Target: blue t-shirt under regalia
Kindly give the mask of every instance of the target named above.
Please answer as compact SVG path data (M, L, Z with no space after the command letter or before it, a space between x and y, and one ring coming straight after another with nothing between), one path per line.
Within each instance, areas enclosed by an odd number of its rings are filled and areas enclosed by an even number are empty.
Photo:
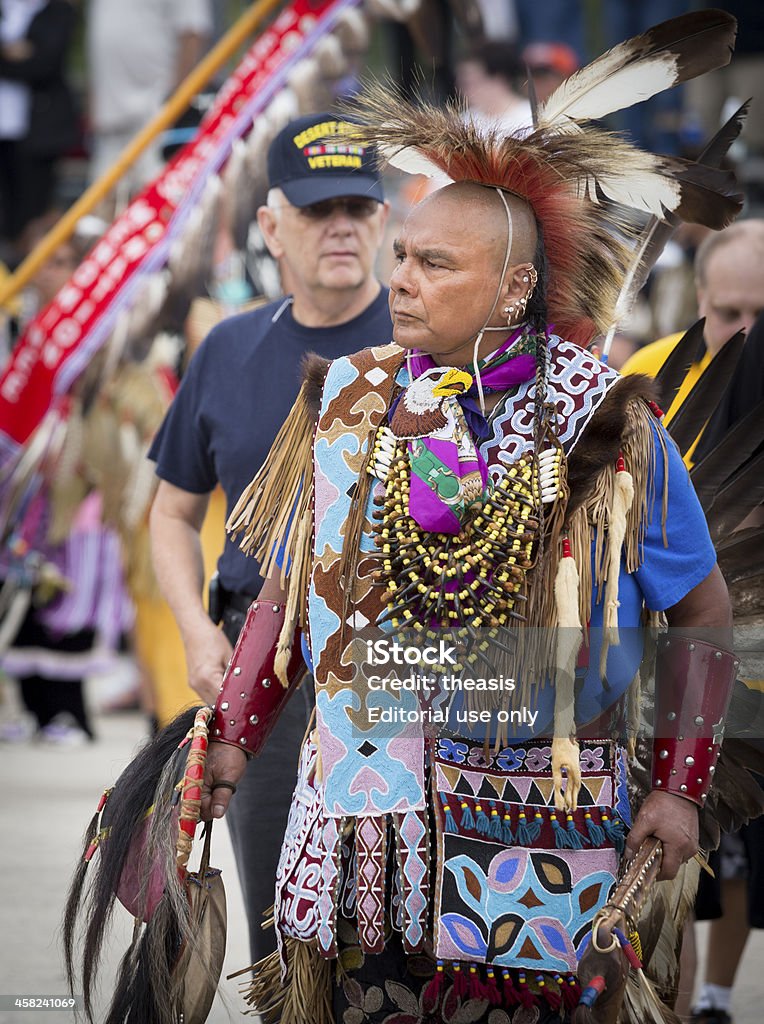
M295 401L301 382L300 367L303 356L310 351L331 360L369 346L387 344L391 339L391 325L385 288L358 317L334 327L305 327L295 320L288 300L280 300L256 310L227 319L213 329L193 357L176 396L149 452L160 478L194 495L210 493L219 481L226 496L228 514L265 459L277 433ZM233 592L251 594L258 592L261 583L256 560L241 553L237 545L228 538L218 565L222 586Z

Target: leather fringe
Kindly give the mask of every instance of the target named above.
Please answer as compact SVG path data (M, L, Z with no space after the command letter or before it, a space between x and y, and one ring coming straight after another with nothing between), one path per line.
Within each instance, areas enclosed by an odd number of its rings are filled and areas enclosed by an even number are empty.
M284 625L279 640L276 669L283 684L279 667L289 661L293 633L297 624L305 626L305 603L300 597L306 593L311 566L313 481L313 439L316 419L315 406L309 393L315 383L306 380L290 413L278 434L264 464L239 499L225 526L234 539L241 536L240 549L259 560L263 577L270 578L279 572L282 586L286 588L287 570L291 581Z
M284 954L287 964L286 975L282 981L282 964L278 951L271 954L252 968L255 972L253 980L244 984L241 990L245 1001L251 1008L246 1014L259 1015L265 1024L334 1024L332 997L332 961L321 957L315 945L286 937L284 941Z
M620 567L620 557L608 557L608 542L616 493L617 456L619 442L626 468L633 479L634 497L625 513L625 531L620 545L627 572L633 573L642 562L645 531L658 501L664 533L667 508L667 453L662 432L657 432L664 465L663 495L656 497L654 488L655 450L653 441L654 417L639 393L630 386L622 390L626 408L614 408L613 398L609 401L608 420L623 425L622 431L605 446L602 442L603 424L595 423L593 451L589 452L585 433L568 462L568 478L571 493L564 525L578 572L578 604L580 622L588 622L593 597L601 601L605 592L610 564ZM555 536L546 535L544 556L528 576L529 601L527 627L519 630L517 663L509 673L523 680L553 678L557 659L557 643L550 641L549 629L556 629L558 621L554 590L562 552L561 534L555 522ZM617 630L617 585L611 586L608 596L612 605L611 628ZM518 698L527 703L534 697L525 683ZM591 543L595 539L594 568L592 573ZM601 457L606 459L595 473L595 462ZM574 457L577 461L576 471L571 471ZM581 463L585 464L586 473L581 472Z
M302 364L305 378L292 410L282 426L262 467L240 497L225 526L234 539L241 535L240 547L243 552L258 558L263 578L272 578L278 571L282 588L287 589L287 573L289 581L284 623L280 632L273 670L283 686L288 687L287 671L291 656L296 626L306 627L306 600L312 562L312 533L314 485L313 441L320 403L320 391L329 364L313 356Z

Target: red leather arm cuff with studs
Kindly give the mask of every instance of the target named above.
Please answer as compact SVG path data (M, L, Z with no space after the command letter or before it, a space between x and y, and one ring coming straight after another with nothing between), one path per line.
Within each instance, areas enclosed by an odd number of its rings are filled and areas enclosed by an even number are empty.
M655 713L652 770L652 788L684 797L703 807L713 778L723 736L725 719L739 662L732 653L722 648L696 639L669 634L659 637L656 664Z
M284 604L256 600L250 606L224 677L216 707L211 732L211 740L232 744L252 756L260 752L284 707L306 671L301 651L300 630L296 630L287 674L290 686L284 687L273 670L278 640L284 620Z

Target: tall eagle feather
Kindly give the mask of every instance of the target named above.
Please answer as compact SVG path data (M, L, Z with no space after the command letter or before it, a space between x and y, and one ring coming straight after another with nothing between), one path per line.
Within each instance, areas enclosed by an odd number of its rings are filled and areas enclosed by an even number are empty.
M538 111L539 126L561 125L570 120L594 120L647 99L668 88L729 63L735 39L737 24L733 16L722 10L711 9L689 13L664 22L614 47L597 59L565 80Z

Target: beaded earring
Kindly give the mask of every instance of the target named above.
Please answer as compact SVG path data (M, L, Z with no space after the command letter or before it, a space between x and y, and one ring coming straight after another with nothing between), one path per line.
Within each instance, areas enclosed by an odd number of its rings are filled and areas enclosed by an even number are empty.
M535 267L531 266L528 270L528 274L523 276L523 283L529 286L526 292L523 296L504 307L503 311L507 318L508 327L512 327L517 315L521 319L525 316L526 308L536 286L538 279L538 275Z

